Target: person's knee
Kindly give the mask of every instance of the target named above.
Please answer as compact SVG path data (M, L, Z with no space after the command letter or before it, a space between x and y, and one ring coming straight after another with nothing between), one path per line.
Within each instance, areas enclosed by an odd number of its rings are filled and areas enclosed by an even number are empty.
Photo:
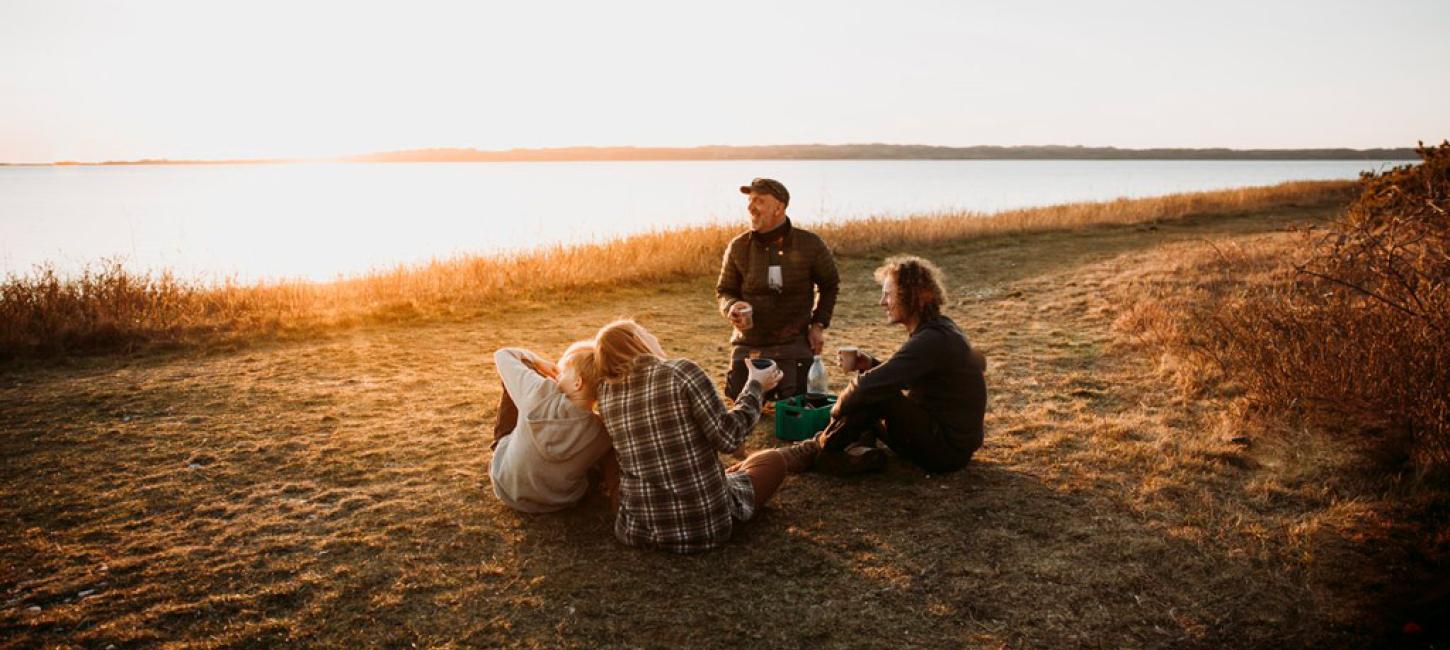
M753 453L740 464L745 471L758 470L765 471L779 469L783 471L787 464L784 455L774 448Z
M787 471L787 463L783 454L776 450L772 449L755 452L742 463L742 469L752 477L752 481L757 484L765 484L772 487L783 479Z
M749 457L742 463L742 467L750 478L755 494L756 507L762 507L773 495L783 482L787 472L787 463L784 455L777 450L772 449L757 452Z

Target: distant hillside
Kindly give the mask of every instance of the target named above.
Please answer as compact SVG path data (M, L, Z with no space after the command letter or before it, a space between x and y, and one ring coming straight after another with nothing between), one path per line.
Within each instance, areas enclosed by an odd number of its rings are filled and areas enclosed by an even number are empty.
M800 159L806 160L899 159L937 160L1041 160L1045 159L1098 160L1147 159L1164 160L1303 160L1330 159L1419 160L1412 148L1348 149L1261 149L1239 150L1223 148L1201 149L1170 148L1140 149L1048 145L1003 147L999 146L949 147L921 145L865 144L830 145L809 144L805 145L739 146L706 146L687 148L581 147L490 151L462 148L435 148L367 154L338 158L350 162L489 162L556 161Z
M1051 145L1035 146L988 146L954 147L873 143L836 145L810 144L753 146L733 146L715 145L685 148L641 147L578 147L517 149L493 151L464 148L434 148L372 153L330 158L294 159L279 158L206 160L182 159L152 159L93 162L59 161L51 165L188 165L265 164L299 162L489 162L731 160L1394 160L1419 161L1413 148L1350 149L1346 148L1300 149L1157 148L1137 149Z
M56 166L81 166L90 165L123 166L132 165L136 166L153 165L221 165L244 164L271 164L297 162L305 162L301 159L269 158L259 158L255 159L228 159L206 160L178 159L149 159L95 162L59 161L50 164Z

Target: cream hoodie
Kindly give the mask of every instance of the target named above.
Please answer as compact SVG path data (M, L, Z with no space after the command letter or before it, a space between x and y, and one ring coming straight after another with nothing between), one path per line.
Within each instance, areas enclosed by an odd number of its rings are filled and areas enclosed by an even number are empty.
M499 441L490 466L490 477L495 495L508 506L524 512L553 512L572 505L584 495L588 486L587 472L610 448L611 443L597 414L582 409L568 398L553 380L538 374L523 363L524 358L539 358L531 352L516 348L505 348L494 353L497 370L507 390L518 408L519 419L513 432Z

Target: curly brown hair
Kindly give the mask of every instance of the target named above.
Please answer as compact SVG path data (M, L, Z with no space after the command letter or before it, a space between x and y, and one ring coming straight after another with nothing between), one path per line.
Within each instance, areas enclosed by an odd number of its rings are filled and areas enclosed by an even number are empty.
M919 323L939 315L947 299L943 272L931 261L911 255L889 257L873 274L876 281L882 283L889 277L894 279L900 302Z

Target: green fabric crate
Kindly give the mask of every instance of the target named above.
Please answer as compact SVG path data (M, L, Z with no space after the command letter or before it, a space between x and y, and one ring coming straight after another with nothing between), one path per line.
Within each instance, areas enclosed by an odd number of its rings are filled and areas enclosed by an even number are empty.
M826 403L822 406L813 408L806 405L807 395L801 395L775 402L775 436L781 440L796 441L808 439L825 428L830 419L830 412L837 399L834 395L825 395Z

